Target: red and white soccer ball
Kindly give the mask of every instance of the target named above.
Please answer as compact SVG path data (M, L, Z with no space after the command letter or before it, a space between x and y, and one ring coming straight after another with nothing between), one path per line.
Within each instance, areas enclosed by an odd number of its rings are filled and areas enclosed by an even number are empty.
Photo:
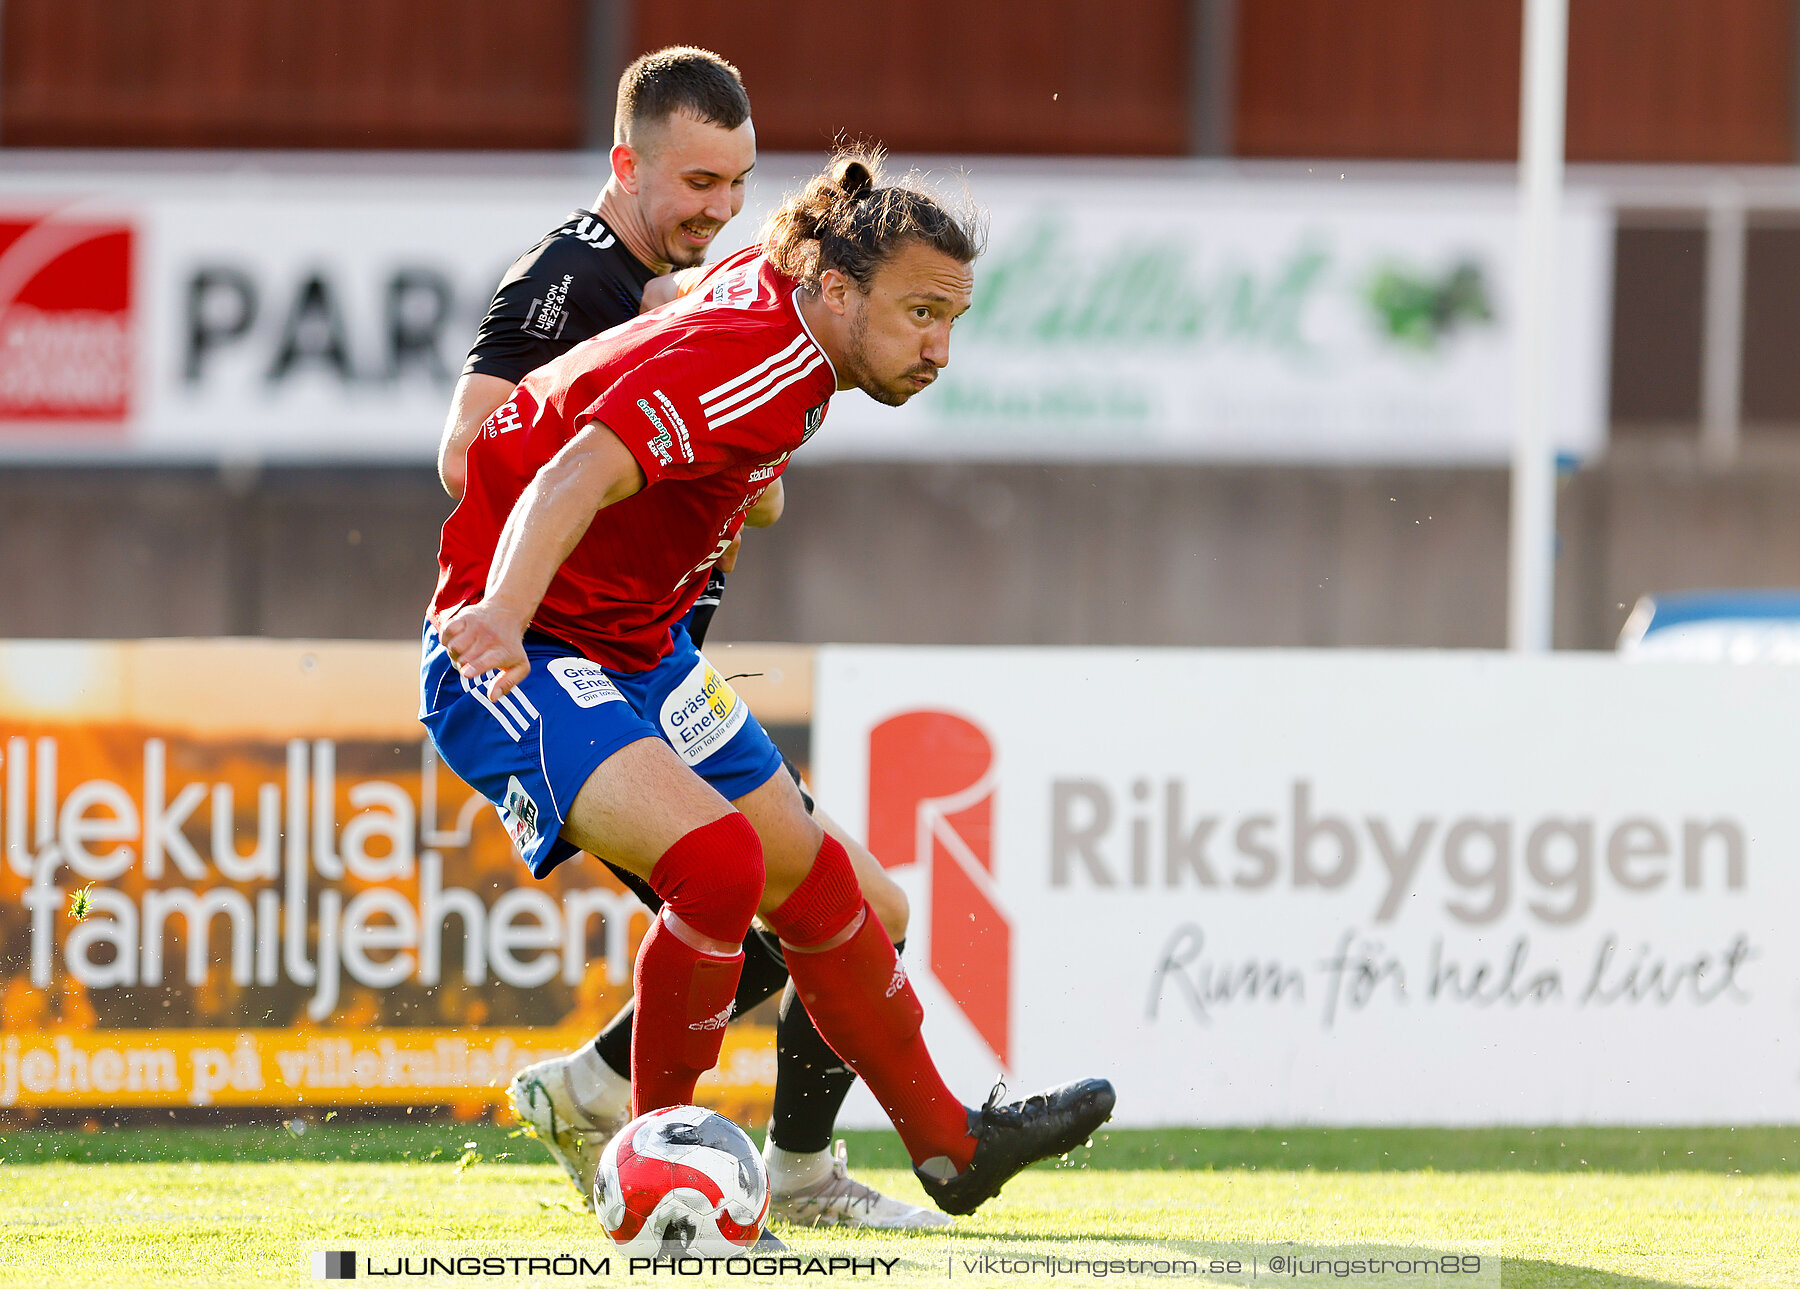
M771 1202L765 1163L746 1133L723 1116L701 1107L686 1105L655 1110L631 1121L607 1145L595 1175L593 1200L596 1214L609 1237L628 1257L725 1257L746 1251L760 1237Z

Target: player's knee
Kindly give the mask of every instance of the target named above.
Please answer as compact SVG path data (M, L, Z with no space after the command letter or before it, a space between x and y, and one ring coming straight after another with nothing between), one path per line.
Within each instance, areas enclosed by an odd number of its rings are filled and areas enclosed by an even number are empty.
M906 937L910 914L909 902L903 890L883 874L879 880L868 880L863 883L863 893L871 908L892 941L898 943Z
M712 939L735 945L743 941L762 896L765 877L762 850L755 830L744 816L734 811L684 835L660 858L651 874L651 885L680 920Z
M854 869L841 843L826 833L809 872L789 897L773 911L765 914L765 921L783 942L789 945L807 947L822 944L845 930L862 910L864 902Z

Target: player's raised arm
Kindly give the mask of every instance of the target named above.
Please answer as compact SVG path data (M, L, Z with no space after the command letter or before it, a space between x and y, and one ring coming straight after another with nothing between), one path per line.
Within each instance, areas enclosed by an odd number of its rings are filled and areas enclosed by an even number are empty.
M522 636L555 575L600 510L641 491L646 479L635 457L613 431L597 420L589 422L539 471L516 501L500 533L483 600L456 613L446 621L440 637L463 676L472 679L495 669L502 673L489 685L489 699L501 698L529 673Z

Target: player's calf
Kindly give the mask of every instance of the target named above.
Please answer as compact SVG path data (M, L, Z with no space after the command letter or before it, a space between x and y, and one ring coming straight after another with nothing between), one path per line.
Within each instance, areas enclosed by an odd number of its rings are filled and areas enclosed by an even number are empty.
M750 823L734 811L687 833L660 858L650 876L651 884L666 903L641 945L634 971L635 1007L632 1036L633 1114L692 1101L695 1082L717 1062L743 962L742 942L763 890L761 846Z
M964 1164L972 1157L974 1142L968 1135L967 1110L948 1092L919 1034L923 1013L892 944L861 894L844 847L826 834L806 878L764 919L779 937L796 991L826 1041L866 1081L890 1116L916 1163L944 1154Z
M909 902L905 893L893 879L883 865L859 842L823 811L815 808L813 813L816 821L845 848L863 895L881 922L890 939L898 944L906 938L910 915Z

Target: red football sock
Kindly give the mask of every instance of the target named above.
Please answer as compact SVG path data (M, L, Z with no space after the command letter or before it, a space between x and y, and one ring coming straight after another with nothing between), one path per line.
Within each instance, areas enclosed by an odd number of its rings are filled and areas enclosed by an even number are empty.
M651 884L667 902L640 946L634 969L635 1003L631 1039L631 1075L634 1117L665 1106L691 1103L697 1078L716 1064L744 959L741 946L763 888L761 844L745 817L734 812L683 836L662 856L651 873Z
M861 895L845 851L827 835L811 874L767 921L783 941L784 955L796 990L822 1037L865 1080L890 1117L916 1165L938 1156L947 1157L959 1172L970 1163L976 1141L968 1134L967 1110L942 1081L919 1030L923 1012L886 931Z
M697 1079L716 1064L743 962L742 949L730 958L706 953L687 945L659 915L642 943L634 969L635 1004L631 1040L632 1113L634 1117L665 1106L691 1104Z

